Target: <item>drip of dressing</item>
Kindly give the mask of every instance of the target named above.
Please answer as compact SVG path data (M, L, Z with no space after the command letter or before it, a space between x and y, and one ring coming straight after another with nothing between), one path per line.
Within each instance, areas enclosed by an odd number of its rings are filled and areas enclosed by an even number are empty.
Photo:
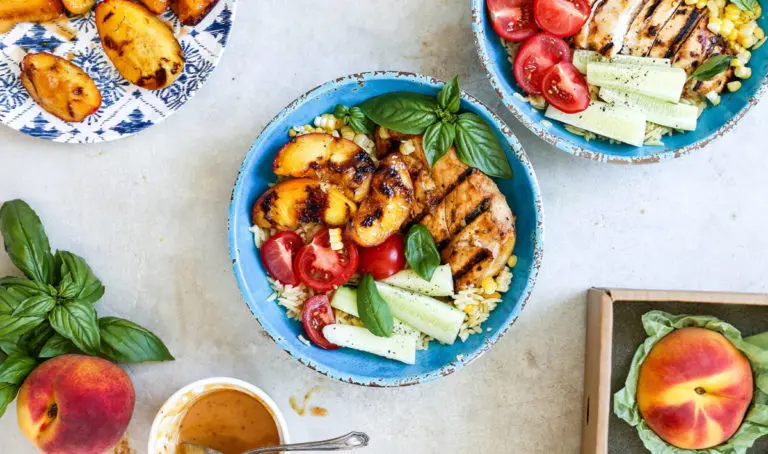
M273 415L261 401L250 395L237 390L221 389L205 394L192 404L183 417L179 432L179 443L194 443L214 449L226 454L238 454L261 447L273 446L280 444L279 432Z

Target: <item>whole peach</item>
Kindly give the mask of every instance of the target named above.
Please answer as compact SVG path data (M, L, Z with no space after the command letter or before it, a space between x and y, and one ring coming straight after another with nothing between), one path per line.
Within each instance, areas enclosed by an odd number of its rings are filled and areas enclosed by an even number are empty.
M123 435L130 421L134 409L135 393L130 379L119 367L104 359L80 355L64 355L45 362L30 374L20 389L17 404L18 423L25 436L43 452L49 454L100 454L115 445Z
M737 431L752 400L754 385L750 364L744 355L723 335L708 329L692 327L675 330L664 337L652 348L640 369L637 392L638 407L643 419L654 432L668 443L683 449L706 449L725 442Z

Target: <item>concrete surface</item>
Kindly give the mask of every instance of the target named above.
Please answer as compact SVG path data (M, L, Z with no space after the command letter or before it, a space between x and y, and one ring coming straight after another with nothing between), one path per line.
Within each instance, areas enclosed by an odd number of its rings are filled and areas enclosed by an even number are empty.
M374 445L365 453L575 453L579 450L585 321L585 290L593 285L765 292L768 272L768 180L765 176L766 150L759 119L768 116L768 103L754 109L731 134L694 156L659 165L639 167L608 166L573 158L533 137L502 110L474 53L468 2L441 0L338 1L282 0L241 0L230 46L218 70L195 98L168 121L132 138L97 146L63 146L32 139L0 126L0 200L22 197L43 216L53 245L85 256L108 288L98 310L128 317L160 333L178 359L175 363L129 367L139 398L130 433L133 447L143 454L153 414L173 391L196 379L218 375L239 377L265 388L284 409L295 441L332 436L354 429L370 432ZM533 298L512 330L492 351L459 374L427 385L401 389L366 389L329 381L286 356L262 332L240 297L228 260L226 229L229 197L239 165L258 133L279 110L304 91L339 75L374 69L417 71L445 79L458 72L465 88L501 113L517 132L536 169L544 195L546 235L544 261ZM34 453L17 428L13 406L0 422L3 453ZM300 397L314 385L322 386L311 403L329 409L328 417L299 417L288 405L289 396ZM0 275L13 270L6 256L0 253Z

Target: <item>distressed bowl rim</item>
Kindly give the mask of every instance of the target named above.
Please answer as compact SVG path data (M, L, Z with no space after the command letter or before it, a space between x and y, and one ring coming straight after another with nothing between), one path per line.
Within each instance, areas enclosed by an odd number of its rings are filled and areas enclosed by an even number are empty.
M249 164L259 153L266 133L280 126L284 118L303 104L314 95L330 91L337 86L351 81L360 84L372 80L405 80L431 86L442 85L446 81L416 73L397 71L382 70L351 74L324 83L304 93L281 110L263 129L248 152L239 170L231 198L228 222L228 239L233 271L244 300L260 326L283 351L307 367L337 381L370 387L400 387L426 383L453 374L483 355L497 342L501 339L515 322L529 301L540 268L543 255L544 228L543 203L540 189L532 164L519 141L506 123L482 102L463 90L460 97L490 117L495 129L504 135L513 154L520 162L527 172L534 201L533 257L528 278L514 310L504 319L500 328L488 335L483 345L461 358L454 360L438 369L398 378L384 378L364 380L353 375L345 379L341 378L342 373L332 366L318 364L303 353L295 351L281 338L272 333L262 322L259 314L255 313L246 296L245 278L239 265L240 253L237 248L237 234L232 223L236 213L236 201L242 194Z
M512 102L513 94L505 91L500 82L501 77L497 69L490 59L489 54L484 38L485 27L483 21L485 14L484 4L487 0L471 0L472 28L475 46L479 59L494 90L501 99L503 104L515 117L522 124L541 139L561 150L572 155L591 160L616 164L651 164L682 157L702 149L732 130L737 124L765 94L768 89L768 74L763 80L757 91L738 112L715 131L691 144L675 149L644 156L622 156L605 153L584 148L569 140L560 138L547 131L529 118L527 114L521 110Z

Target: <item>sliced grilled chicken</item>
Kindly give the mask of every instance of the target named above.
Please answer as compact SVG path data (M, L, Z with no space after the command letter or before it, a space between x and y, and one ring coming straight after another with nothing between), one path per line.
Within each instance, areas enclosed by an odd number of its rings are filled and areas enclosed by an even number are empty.
M672 60L672 64L685 70L688 76L702 63L708 58L714 47L721 38L711 32L707 29L708 19L703 17L698 23L695 28L686 39L682 42Z
M586 48L596 51L606 56L615 56L622 48L625 36L636 15L646 0L603 0L597 7L590 22L590 28Z
M392 153L384 159L374 173L368 195L362 202L353 218L349 231L350 237L358 244L365 247L375 246L383 242L394 233L400 230L410 216L413 202L414 187L408 169L400 153Z
M727 70L706 81L701 81L693 80L689 81L685 88L685 96L689 98L700 98L713 90L718 93L722 92L727 82L732 79L734 69L730 66ZM713 55L727 53L726 45L721 41L712 48L711 52L703 61Z
M680 47L697 26L699 22L706 14L706 9L700 10L696 8L696 5L689 5L681 4L672 16L661 29L648 55L655 58L672 58L677 52Z
M595 13L605 0L594 0L591 4L591 8L590 15L585 23L577 34L572 37L572 43L577 48L584 49L588 49L589 43L589 38Z
M450 150L448 154L439 160L433 169L435 182L442 194L441 202L420 221L430 231L441 252L442 259L451 266L456 286L460 290L480 283L486 276L496 276L511 255L515 239L514 218L505 198L493 181L479 170L468 167L459 160L454 150Z
M643 6L635 17L625 37L622 53L638 56L646 56L650 51L657 37L659 32L671 17L683 0L648 0Z

